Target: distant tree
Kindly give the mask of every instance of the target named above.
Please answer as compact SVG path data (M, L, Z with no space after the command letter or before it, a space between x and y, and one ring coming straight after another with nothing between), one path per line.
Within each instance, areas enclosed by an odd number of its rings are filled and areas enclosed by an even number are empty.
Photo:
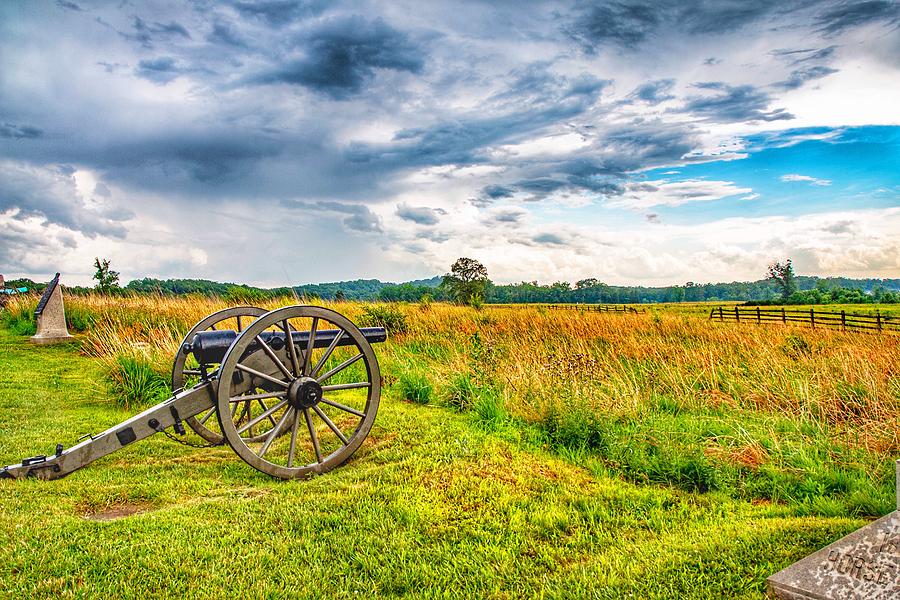
M790 296L798 290L797 286L796 277L792 266L792 262L789 257L784 263L778 262L769 265L767 273L767 279L774 281L780 290L783 302L787 300Z
M346 301L345 300L345 295L344 290L340 289L335 293L334 300L340 302Z
M595 278L586 278L576 282L575 287L580 290L584 289L588 289L599 285L600 282Z
M92 278L96 280L95 290L102 293L108 293L120 289L119 282L119 272L110 269L110 262L107 258L102 260L96 257L94 264L96 271Z
M456 260L451 267L451 272L444 276L441 285L447 292L452 299L461 304L478 306L484 301L485 289L489 281L487 269L479 261L463 257Z

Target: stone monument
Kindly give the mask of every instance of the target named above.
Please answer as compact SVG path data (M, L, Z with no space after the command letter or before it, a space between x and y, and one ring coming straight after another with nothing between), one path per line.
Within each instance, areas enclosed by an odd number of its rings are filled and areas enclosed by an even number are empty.
M67 331L62 293L59 283L60 274L56 273L55 277L47 286L35 311L37 326L37 333L30 341L37 344L50 344L68 341L74 338Z
M871 523L773 575L767 579L770 596L784 600L883 600L900 597L900 461L897 461L897 510Z

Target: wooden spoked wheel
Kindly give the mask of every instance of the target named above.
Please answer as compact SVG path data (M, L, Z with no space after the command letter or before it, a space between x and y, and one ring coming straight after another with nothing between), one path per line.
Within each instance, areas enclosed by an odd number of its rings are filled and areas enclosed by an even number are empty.
M324 473L344 463L362 444L374 423L380 399L381 377L374 351L359 329L345 317L330 309L312 306L291 306L274 310L260 317L245 329L230 347L221 364L217 395L217 404L221 430L228 443L243 460L261 472L283 479L293 479ZM222 416L230 414L233 405L244 401L248 394L271 401L269 409L253 419L258 423L273 418L276 424L263 439L250 439L242 435L248 428ZM295 343L283 343L289 338Z
M181 347L191 342L195 335L200 332L222 330L234 330L240 332L257 318L267 312L263 308L248 306L240 306L221 310L206 317L200 321L187 333L179 346L174 359L171 380L173 390L192 387L201 381L201 374L198 363L192 354L184 354ZM186 422L195 433L211 444L219 445L224 444L225 439L221 432L217 418L215 418L216 405L198 415L187 418ZM234 418L247 421L253 418L254 408L257 412L268 409L264 402L257 407L253 401L247 401L240 405L235 404ZM207 365L208 373L212 374L219 365ZM259 432L253 431L254 436Z

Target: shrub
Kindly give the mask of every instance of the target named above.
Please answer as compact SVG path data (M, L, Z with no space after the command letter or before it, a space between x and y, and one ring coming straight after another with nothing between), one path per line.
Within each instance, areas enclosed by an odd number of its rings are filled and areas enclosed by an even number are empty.
M462 411L470 409L478 396L478 389L473 380L471 375L467 373L458 373L452 378L448 389L445 398L448 405L458 410Z
M391 334L399 334L407 331L407 321L406 316L402 310L396 305L392 304L376 304L363 307L363 312L360 319L360 323L364 326L384 327Z
M34 312L37 302L36 301L21 301L17 299L10 301L6 308L0 311L0 323L16 335L29 336L36 334L36 323Z
M433 387L426 375L413 371L402 373L396 384L403 398L410 401L421 404L427 404L431 402L433 395Z
M608 446L603 426L599 418L586 410L573 407L567 407L562 410L556 407L551 407L544 416L541 423L548 435L551 445L559 448L596 450L602 452L606 450Z
M139 406L155 404L167 398L170 394L169 383L165 378L155 371L145 359L127 356L118 356L112 366L108 375L110 390L117 402L125 408L130 408L134 405Z

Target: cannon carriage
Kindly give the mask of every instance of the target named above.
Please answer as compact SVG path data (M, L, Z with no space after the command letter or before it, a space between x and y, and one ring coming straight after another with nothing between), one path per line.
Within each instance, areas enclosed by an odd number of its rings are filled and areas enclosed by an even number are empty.
M125 421L66 449L58 443L54 455L38 455L0 469L0 478L24 478L57 479L130 444L160 432L173 437L168 428L184 436L183 421L211 446L227 444L247 463L261 472L284 480L324 473L344 463L362 444L374 423L380 399L381 375L372 345L386 340L385 328L358 328L344 316L327 308L297 305L268 311L254 307L234 307L209 315L194 326L184 338L172 364L173 396Z

